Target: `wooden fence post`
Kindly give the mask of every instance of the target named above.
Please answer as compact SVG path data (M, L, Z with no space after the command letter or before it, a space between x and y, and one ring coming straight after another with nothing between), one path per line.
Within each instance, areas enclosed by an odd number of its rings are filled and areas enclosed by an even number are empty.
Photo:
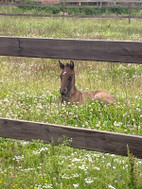
M102 8L102 0L100 2L100 8Z
M129 2L129 25L131 22L131 4Z
M66 0L63 0L62 5L63 18L65 15L66 4Z

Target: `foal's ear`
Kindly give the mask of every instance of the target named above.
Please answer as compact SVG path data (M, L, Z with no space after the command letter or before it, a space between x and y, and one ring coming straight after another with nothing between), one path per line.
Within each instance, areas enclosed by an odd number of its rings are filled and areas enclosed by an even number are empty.
M70 68L74 69L74 63L71 59L70 64Z
M59 59L59 64L61 69L64 69L65 65L64 67L64 63L63 65Z

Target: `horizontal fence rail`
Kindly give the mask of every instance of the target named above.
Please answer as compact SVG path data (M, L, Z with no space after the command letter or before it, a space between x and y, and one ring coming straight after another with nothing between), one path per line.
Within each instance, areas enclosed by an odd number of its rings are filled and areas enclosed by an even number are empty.
M61 18L65 18L63 17L68 18L105 18L116 19L129 18L133 18L142 19L142 16L130 16L132 17L119 15L118 16L112 15L113 16L109 15L105 15L107 16L101 15L97 15L99 16L95 15L94 16L92 15L62 15L64 14L60 15L54 14L55 15L45 14L40 15L42 14L16 14L10 13L12 14L8 13L0 13L0 16L16 16L31 17L43 17L47 18L45 17L54 18L58 18L56 17Z
M63 15L59 15L53 14L55 15L46 14L40 15L42 14L16 14L10 13L12 14L6 13L0 13L0 16L16 16L31 17L43 17L47 18L45 17L54 18L58 18L56 17L61 18L65 18L63 17L68 18L105 18L116 19L129 18L127 19L132 18L142 19L142 16L130 16L132 17L128 16L124 16L120 15L116 16L114 15L110 16L112 15L108 16L110 15L103 16L105 15L97 15L99 16L95 15L94 16L92 15L65 15L61 14Z
M105 3L142 3L142 0L60 0L60 2L65 2L63 1L68 2L75 2L73 3L80 2L86 2L90 3L90 2ZM39 0L35 0L37 1Z
M100 8L98 9L103 8L107 8L122 9L120 8L125 9L131 9L129 8L134 9L142 9L142 5L132 5L131 7L126 5L102 5L101 7L98 5L90 5L92 6L84 5L80 6L76 5L66 5L65 8ZM0 4L1 5L17 6L21 6L26 7L24 6L29 7L60 7L62 8L63 6L59 4L54 5L56 4L16 4L12 3L14 4Z
M45 142L46 143L51 143L52 139L53 139L56 144L59 144L59 139L66 137L66 138L71 140L71 147L81 148L82 149L93 150L101 152L105 152L120 155L127 155L127 146L129 146L130 152L134 154L137 158L142 158L142 137L140 136L116 133L110 132L100 131L89 129L78 128L66 126L57 125L53 124L47 124L34 122L15 120L3 118L0 118L0 136L2 137L6 137L24 140L41 140Z
M14 3L0 3L0 6L20 6L37 7L56 7L73 8L116 8L114 9L120 8L131 9L129 8L134 9L142 9L142 5L140 3L136 2L135 3L127 2L124 3L124 2L120 4L113 3L107 4L101 4L101 6L99 5L81 5L75 4L77 5L71 4L67 4L67 2L71 3L73 0L69 1L65 1L65 2L63 5L64 0L61 4L60 2L55 4L52 4L52 2L46 3L42 2L44 3L35 3L37 4L31 3L23 3L19 1L20 2ZM75 1L76 3L81 1ZM94 2L99 2L97 1L96 1ZM142 4L142 1L141 2Z
M39 38L31 38L11 37L0 37L0 55L3 56L8 56L31 57L43 58L60 59L68 59L81 60L100 61L113 62L136 63L142 63L142 42L137 42L115 41L109 41L90 40L68 39L61 39Z
M21 6L26 7L24 6L29 7L62 7L62 5L60 4L39 4L41 3L37 4L35 4L31 3L33 4L29 3L0 3L0 6Z
M60 15L58 14L41 14L43 15L39 14L16 14L10 13L12 14L8 13L0 13L0 16L15 16L30 17L37 17L52 18L93 18L98 19L102 18L107 19L105 18L114 19L122 19L126 18L124 19L128 18L129 19L129 23L132 21L130 20L131 18L142 19L142 16L128 16L116 15L118 16L112 15L105 15L107 16L101 15L68 15L64 14L64 13Z

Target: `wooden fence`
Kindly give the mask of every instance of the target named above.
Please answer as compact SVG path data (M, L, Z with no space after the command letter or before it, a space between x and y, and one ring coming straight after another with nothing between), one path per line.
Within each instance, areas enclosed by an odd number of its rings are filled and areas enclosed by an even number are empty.
M0 136L18 139L29 140L41 140L45 142L46 143L51 143L52 139L53 139L56 144L59 144L59 139L63 138L62 137L67 139L71 141L71 146L74 147L84 149L93 150L101 152L114 153L112 154L123 155L127 155L127 147L128 145L130 150L137 158L142 158L142 136L128 135L117 133L101 131L90 129L77 128L73 127L65 126L50 124L41 123L25 121L15 120L3 118L0 118Z
M4 37L0 37L0 56L8 56L31 57L44 58L65 59L88 60L116 62L142 63L142 42L135 42L113 41L80 40L62 39L54 39L32 38L5 37ZM4 118L0 118L0 136L5 137L28 140L36 139L46 142L50 144L52 137L57 145L58 143L58 139L64 136L72 140L71 145L72 147L85 148L83 149L93 150L101 152L105 152L122 155L127 155L127 144L129 147L131 152L138 158L142 158L142 136L128 135L117 133L107 132L88 129L77 128L66 126L57 125L51 124L38 123L26 121L14 120Z
M0 55L3 56L9 56L30 57L58 59L70 59L81 60L102 61L115 62L138 63L142 63L142 42L133 42L115 41L101 40L103 41L94 40L90 40L68 39L64 39L42 38L32 38L12 37L0 37Z
M63 15L61 15L65 17L69 17L69 15L65 15L66 8L116 8L114 9L120 8L124 8L129 9L129 15L125 16L103 16L104 17L97 15L90 15L90 17L95 18L128 18L130 23L131 18L142 18L142 16L132 16L131 13L131 9L142 9L142 4L141 6L142 0L101 0L59 0L57 3L57 0L43 0L45 1L39 0L35 0L33 1L37 3L36 4L30 3L30 0L29 3L25 3L21 0L20 0L13 3L4 3L6 2L0 3L1 6L5 5L16 6L21 6L44 7L48 6L49 7L61 7L62 9ZM16 14L0 13L0 15L7 16L35 16L40 17L38 16L45 17L51 17L51 15L28 14ZM86 18L89 16L80 16L74 15L74 16L75 17ZM87 3L95 3L95 5L86 5L82 3ZM57 14L56 17L60 17L62 16ZM71 15L72 18L73 16L73 15ZM52 15L52 16L56 16L54 15Z
M32 2L36 2L36 4L32 3L29 0L29 3L22 1L18 0L20 1L14 2L1 2L0 5L20 6L24 6L43 7L63 7L64 5L64 8L128 8L141 9L142 7L141 2L142 4L142 0L138 1L130 1L132 0L125 1L127 0L122 1L120 0L116 1L112 0L113 1L107 0L101 0L103 1L95 0L61 0L57 2L58 1L53 0L49 1L50 0L41 1L43 0L32 0ZM95 5L93 4L77 4L80 3L88 3L86 2L91 3L95 3ZM101 2L101 6L99 5ZM54 4L55 3L57 4Z

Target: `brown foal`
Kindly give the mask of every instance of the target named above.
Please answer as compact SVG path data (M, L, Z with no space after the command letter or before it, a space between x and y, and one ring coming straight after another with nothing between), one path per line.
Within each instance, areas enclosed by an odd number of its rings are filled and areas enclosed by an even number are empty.
M77 102L80 104L82 104L86 102L88 98L99 101L100 103L103 102L107 104L115 102L113 96L105 91L101 90L92 91L88 93L82 92L78 90L75 86L75 79L74 62L72 61L71 60L69 65L68 62L66 65L62 64L60 60L59 63L60 67L62 70L62 72L60 76L61 78L61 86L60 91L62 100L62 104L64 102L68 103L69 102Z

